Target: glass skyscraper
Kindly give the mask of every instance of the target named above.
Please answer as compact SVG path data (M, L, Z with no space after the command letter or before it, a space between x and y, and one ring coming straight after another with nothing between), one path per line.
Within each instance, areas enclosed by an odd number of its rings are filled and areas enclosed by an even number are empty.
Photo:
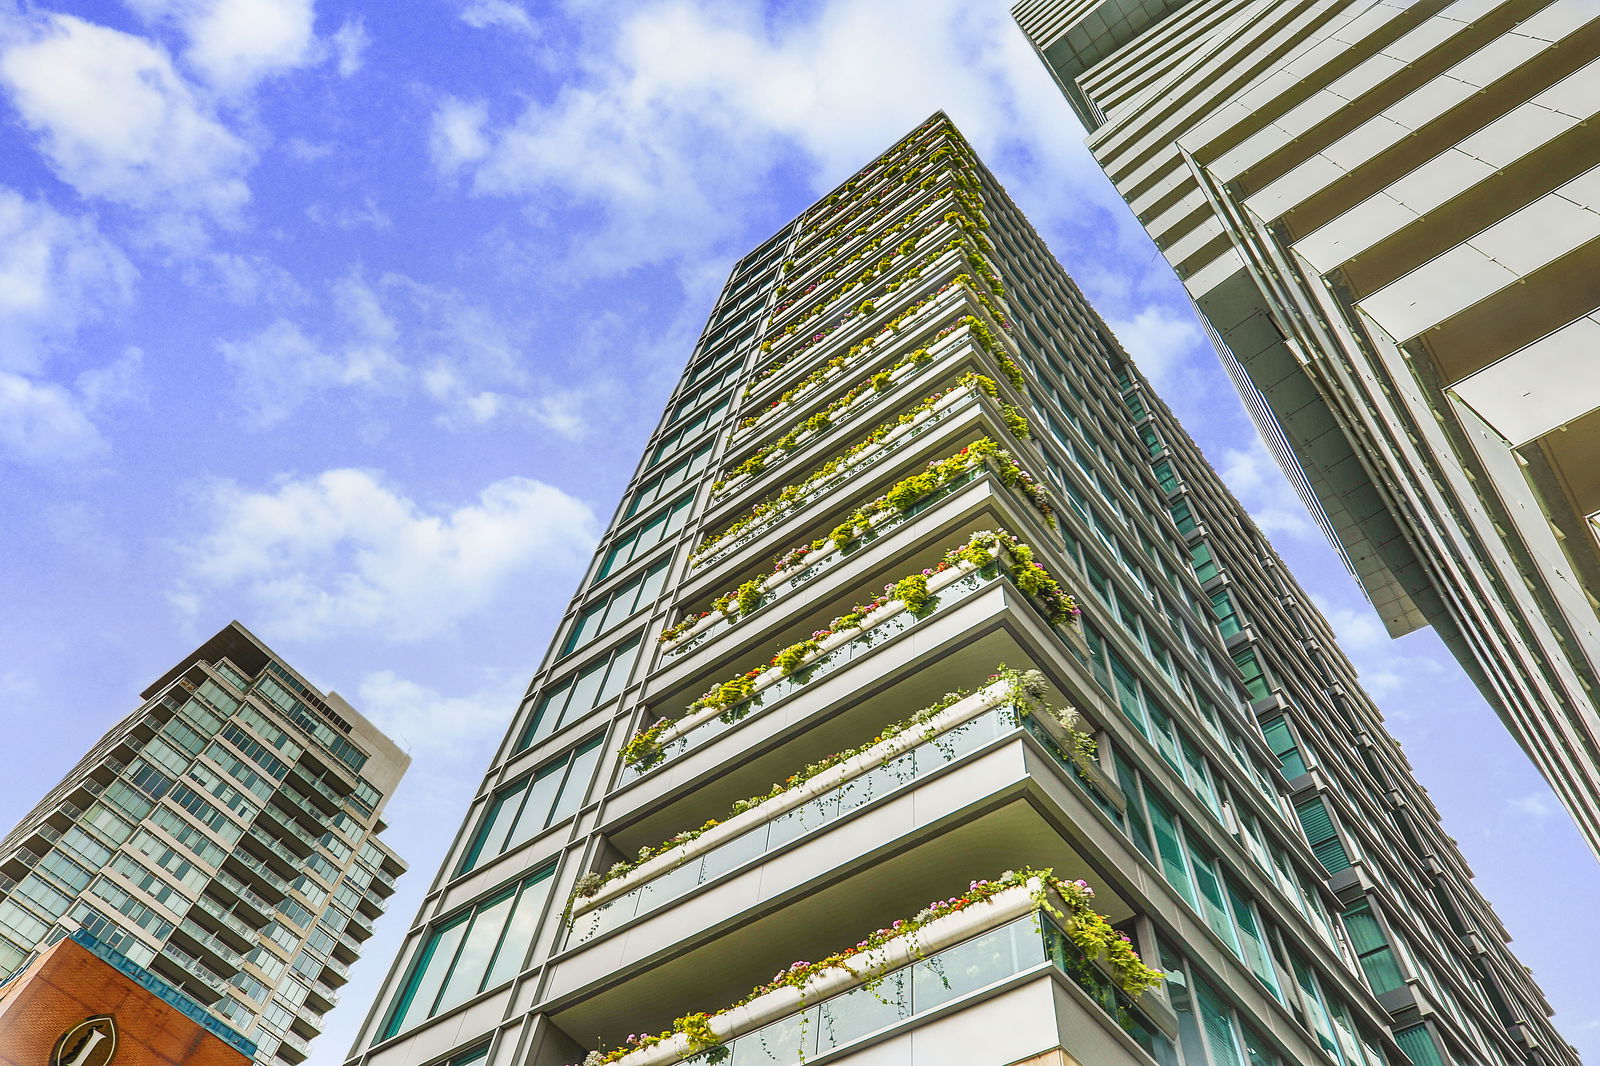
M1576 1065L1536 988L1321 616L989 172L944 115L935 115L737 264L587 573L434 882L349 1061L364 1066L764 1063L1227 1066Z
M395 885L405 865L381 840L383 808L411 759L336 694L318 691L242 626L232 622L141 693L142 703L97 742L71 772L0 843L0 981L19 970L35 951L81 930L101 952L156 976L191 1014L213 1016L249 1042L263 1066L302 1063Z

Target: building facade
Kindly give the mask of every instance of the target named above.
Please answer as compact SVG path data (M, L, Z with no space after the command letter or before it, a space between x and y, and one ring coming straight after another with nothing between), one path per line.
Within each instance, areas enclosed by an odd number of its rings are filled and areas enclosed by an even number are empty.
M1022 0L1012 10L1088 130L1090 150L1180 276L1267 440L1329 532L1394 636L1433 624L1600 852L1600 625L1600 369L1593 358L1600 293L1592 282L1600 255L1600 148L1589 121L1600 107L1600 10L1581 0L1342 0Z
M339 696L318 691L243 627L233 622L141 692L141 700L0 843L0 979L16 973L37 952L80 930L133 966L145 968L255 1044L255 1058L263 1064L304 1062L314 1039L405 865L380 840L383 807L411 760Z
M86 932L78 930L32 956L25 966L0 985L0 1066L248 1066L257 1047L235 1029L220 1022L196 1001Z
M1576 1064L1548 1021L1548 1009L1319 615L987 169L944 116L936 115L739 262L356 1043L351 1066L836 1063L986 1066L1147 1063L1169 1066Z

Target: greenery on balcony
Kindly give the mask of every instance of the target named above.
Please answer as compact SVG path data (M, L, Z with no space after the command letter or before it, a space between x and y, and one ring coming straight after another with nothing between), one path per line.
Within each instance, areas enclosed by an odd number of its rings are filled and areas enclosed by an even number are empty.
M741 719L750 709L743 705L765 687L804 668L825 651L851 639L902 609L916 617L928 607L932 592L930 578L942 587L965 574L987 569L1003 555L1013 563L1012 576L1020 589L1039 600L1051 624L1072 624L1079 610L1073 598L1062 590L1060 584L1034 557L1033 549L1008 532L980 531L964 546L951 550L936 565L886 585L882 594L836 618L808 638L779 649L764 666L757 666L714 687L688 705L686 716L704 710L719 710L727 724ZM618 754L628 766L642 770L661 757L664 734L679 720L664 718L636 733Z
M646 862L680 849L729 819L754 809L798 788L815 777L894 738L924 726L952 706L973 694L963 689L949 693L906 718L883 727L876 736L862 745L826 756L772 786L767 792L736 802L724 818L707 820L703 825L680 832L655 845L640 847L634 859L619 861L603 873L591 873L578 880L572 898L592 898L609 882L628 874ZM1077 714L1069 709L1053 707L1043 701L1047 684L1039 671L1017 671L1002 664L988 677L983 690L993 696L996 703L1009 702L1022 715L1047 714L1067 732L1071 742L1069 755L1080 767L1095 756L1096 746L1092 737L1076 728Z
M856 529L866 529L879 514L903 511L940 486L982 462L989 461L1004 482L1027 497L1054 528L1054 509L1047 490L1016 463L1013 455L987 436L976 439L953 456L931 462L924 471L898 481L881 496L847 515L829 536L838 541L840 536L853 536ZM795 483L785 487L771 499L759 503L722 530L708 534L691 553L690 563L703 561L713 549L755 525L804 503L809 491L853 465L848 461L879 441L870 438L860 442Z
M608 1066L634 1053L671 1041L679 1044L685 1057L709 1051L704 1062L719 1062L727 1057L728 1024L713 1022L761 998L790 988L803 1008L809 994L820 998L842 978L873 992L891 972L903 966L901 950L921 961L930 954L920 946L922 934L931 926L1017 889L1027 893L1042 932L1046 920L1057 926L1082 956L1103 967L1124 993L1135 997L1162 982L1164 974L1142 963L1130 941L1093 908L1094 891L1085 881L1057 878L1051 870L1006 871L996 879L971 881L967 892L932 902L915 915L867 934L859 943L814 962L799 960L782 969L736 1003L713 1012L694 1012L675 1019L671 1028L659 1034L631 1034L620 1048L589 1053L581 1066Z
M711 494L719 494L733 479L756 476L762 472L773 455L793 450L812 437L828 430L839 405L834 404L802 421L794 430L754 453L712 484ZM953 386L927 396L897 417L879 424L840 458L846 458L874 444L883 443L888 435L900 427L912 424L922 412L932 410L945 398L964 389L980 391L992 398L999 398L998 387L992 378L972 372L962 375ZM1003 404L1005 422L1012 435L1021 441L1031 438L1031 429L1024 414L1013 405ZM885 375L874 375L869 385L873 392L889 391L896 384ZM918 349L925 355L926 349Z

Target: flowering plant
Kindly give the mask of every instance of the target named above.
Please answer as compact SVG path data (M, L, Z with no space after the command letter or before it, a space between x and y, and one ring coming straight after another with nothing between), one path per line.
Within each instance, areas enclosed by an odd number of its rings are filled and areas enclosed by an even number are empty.
M1034 557L1033 549L1007 530L975 532L965 545L952 550L932 566L885 585L882 593L836 618L804 640L782 647L766 663L715 686L689 704L686 714L706 708L720 709L726 722L738 721L747 711L738 708L761 688L760 678L770 670L778 671L767 683L797 672L820 650L822 641L839 634L866 627L875 613L898 601L914 614L924 611L930 600L928 578L964 565L979 569L991 565L1003 551L1015 562L1014 576L1019 589L1040 599L1052 624L1072 624L1080 612L1073 598L1062 590L1058 581ZM659 759L663 724L659 721L630 739L619 754L628 765L643 769Z
M916 944L917 933L935 921L981 904L1010 889L1028 887L1036 907L1061 921L1068 938L1088 957L1103 964L1123 990L1134 997L1161 983L1165 975L1141 962L1129 939L1093 908L1094 890L1086 881L1057 878L1052 869L1007 871L993 880L972 880L965 892L931 902L910 919L900 919L872 932L854 945L814 962L796 960L734 1004L709 1014L703 1012L678 1019L672 1028L660 1034L631 1036L624 1046L607 1052L591 1052L582 1066L609 1066L633 1051L684 1036L691 1054L722 1045L723 1041L710 1026L711 1020L781 988L797 988L803 996L812 980L830 970L842 970L868 982L886 967L881 957L867 961L866 969L859 969L860 957L899 942L908 942L913 957L923 957Z
M625 875L647 861L685 845L730 818L752 810L892 738L924 725L971 693L958 689L900 721L884 726L872 739L862 745L826 756L772 786L767 792L735 802L724 819L710 819L700 826L680 832L655 845L640 847L634 859L618 861L603 873L591 873L579 879L573 892L573 899L594 897L606 883ZM1096 745L1092 736L1078 729L1075 711L1049 705L1043 701L1047 688L1042 672L1014 670L1001 663L987 679L986 685L999 681L1006 683L1005 698L1021 714L1047 714L1070 736L1070 755L1081 769L1095 757Z

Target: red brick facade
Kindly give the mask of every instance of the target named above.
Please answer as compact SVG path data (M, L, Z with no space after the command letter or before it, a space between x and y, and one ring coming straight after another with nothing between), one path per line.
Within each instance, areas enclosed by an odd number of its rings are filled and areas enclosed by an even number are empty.
M24 972L0 990L0 1066L50 1066L52 1053L62 1034L94 1015L112 1015L117 1029L117 1046L108 1066L247 1066L252 1060L78 944L65 939L49 949Z

